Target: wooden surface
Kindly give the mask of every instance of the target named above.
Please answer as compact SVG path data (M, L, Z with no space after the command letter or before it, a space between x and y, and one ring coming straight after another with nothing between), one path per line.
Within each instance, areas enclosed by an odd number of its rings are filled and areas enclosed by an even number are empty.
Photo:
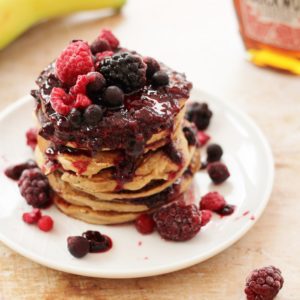
M243 292L244 280L249 271L256 267L273 264L281 268L286 281L278 300L300 300L300 194L299 190L300 170L300 91L299 78L281 74L257 68L245 61L243 48L239 37L231 1L219 0L201 1L197 0L181 1L154 0L148 1L131 0L121 14L111 17L99 18L99 14L86 15L50 21L33 28L10 46L0 53L0 110L27 93L34 87L34 80L45 65L56 57L62 48L73 38L93 39L101 27L109 27L113 29L124 45L160 59L176 69L184 71L197 87L233 103L254 118L269 140L275 157L276 169L276 176L271 200L263 215L253 228L237 243L222 253L205 262L190 268L170 274L157 277L127 280L117 280L95 279L61 273L41 266L26 259L0 244L0 299L139 299L198 299L205 300L244 299ZM1 195L1 201L10 201Z

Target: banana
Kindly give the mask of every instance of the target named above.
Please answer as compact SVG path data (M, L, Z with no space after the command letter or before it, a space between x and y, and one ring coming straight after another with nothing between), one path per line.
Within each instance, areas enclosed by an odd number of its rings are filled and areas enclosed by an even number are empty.
M43 20L48 19L83 10L92 10L104 8L108 8L119 9L125 4L126 0L0 0L0 50L6 46L33 25Z

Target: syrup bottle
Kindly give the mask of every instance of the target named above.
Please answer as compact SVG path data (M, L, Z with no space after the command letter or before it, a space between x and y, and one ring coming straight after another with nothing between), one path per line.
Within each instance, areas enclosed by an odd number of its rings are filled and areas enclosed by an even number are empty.
M239 22L241 35L249 56L250 61L259 66L264 67L268 67L284 71L295 74L300 75L300 0L234 0L235 7Z

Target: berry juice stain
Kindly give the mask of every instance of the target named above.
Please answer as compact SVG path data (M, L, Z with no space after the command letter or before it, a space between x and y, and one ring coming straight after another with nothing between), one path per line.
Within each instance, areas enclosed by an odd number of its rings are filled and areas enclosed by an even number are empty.
M251 212L248 210L246 211L242 214L242 216L246 216Z

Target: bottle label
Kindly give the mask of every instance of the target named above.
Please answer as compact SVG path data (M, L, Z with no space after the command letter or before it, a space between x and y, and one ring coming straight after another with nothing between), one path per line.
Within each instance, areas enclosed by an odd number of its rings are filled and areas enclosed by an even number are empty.
M241 16L246 36L262 43L267 44L288 50L300 51L300 0L241 0Z

